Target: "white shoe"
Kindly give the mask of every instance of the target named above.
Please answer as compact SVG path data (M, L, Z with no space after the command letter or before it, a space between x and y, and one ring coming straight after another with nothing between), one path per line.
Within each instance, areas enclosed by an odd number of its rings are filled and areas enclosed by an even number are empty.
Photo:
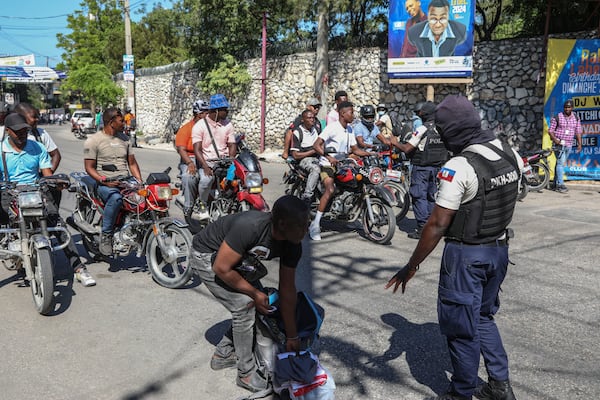
M78 270L75 274L76 279L85 287L92 286L96 285L96 282L92 276L87 270L87 268L83 267Z
M320 241L321 239L321 230L319 225L312 225L312 223L309 227L309 235L312 240L316 241Z
M201 220L206 220L210 219L210 215L206 208L203 208L201 211L192 213L192 218L203 221Z

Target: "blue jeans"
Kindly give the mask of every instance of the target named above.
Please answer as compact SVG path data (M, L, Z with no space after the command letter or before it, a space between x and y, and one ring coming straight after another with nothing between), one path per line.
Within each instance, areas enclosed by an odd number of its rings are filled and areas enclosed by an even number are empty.
M434 166L420 166L414 165L412 169L410 187L409 192L412 198L413 210L416 222L419 227L424 226L432 211L435 204L435 195L437 192L437 177L440 167Z
M102 233L112 233L115 222L123 202L123 198L118 188L114 188L102 185L98 185L97 192L104 204L104 209L102 225Z
M555 187L564 185L564 170L566 163L571 151L571 146L562 146L560 151L555 152L556 159L555 176L554 181L555 179Z
M508 245L489 246L479 245L466 245L461 243L449 242L445 246L441 266L438 293L438 316L441 333L446 336L453 369L450 391L470 399L477 385L480 355L483 357L486 369L490 378L500 381L508 380L508 360L494 317L500 306L498 294L502 283L506 275L508 263Z

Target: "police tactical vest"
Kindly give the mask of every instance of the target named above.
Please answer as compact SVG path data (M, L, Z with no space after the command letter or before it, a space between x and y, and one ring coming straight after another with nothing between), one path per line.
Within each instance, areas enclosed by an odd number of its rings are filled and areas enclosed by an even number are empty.
M427 127L427 131L424 134L422 140L426 141L422 152L418 146L411 160L411 164L419 166L441 166L448 158L448 152L443 143L440 136L435 127L433 122L426 122L423 124Z
M461 204L446 233L447 238L460 241L469 244L478 244L492 242L503 235L512 218L517 198L520 175L517 161L511 149L506 143L502 143L503 152L490 143L481 144L492 150L500 156L500 160L494 161L489 160L477 153L467 151L459 154L464 157L474 169L478 178L478 191L475 197L467 203Z

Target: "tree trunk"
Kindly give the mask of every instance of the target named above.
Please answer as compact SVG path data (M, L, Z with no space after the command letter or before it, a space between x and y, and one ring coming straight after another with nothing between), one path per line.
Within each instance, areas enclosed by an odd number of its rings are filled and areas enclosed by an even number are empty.
M322 119L327 111L328 107L328 67L329 63L328 50L328 42L329 30L328 21L329 1L323 1L319 3L319 7L316 56L315 64L315 95L319 98L323 105L319 114L319 118Z

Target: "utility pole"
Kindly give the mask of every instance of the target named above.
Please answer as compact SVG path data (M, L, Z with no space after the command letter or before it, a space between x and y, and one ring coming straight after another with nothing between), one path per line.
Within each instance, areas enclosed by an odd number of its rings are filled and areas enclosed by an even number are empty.
M261 122L260 133L260 153L264 152L265 146L266 117L266 83L267 79L266 68L266 57L267 35L267 12L263 10L262 17L262 48L261 71L261 113L260 118Z
M130 4L129 0L123 0L125 16L125 52L127 56L133 57L132 45L131 30L130 8ZM127 104L131 109L135 116L136 113L135 106L135 92L134 77L130 80L126 79L127 85ZM124 78L126 78L125 75L124 73Z

